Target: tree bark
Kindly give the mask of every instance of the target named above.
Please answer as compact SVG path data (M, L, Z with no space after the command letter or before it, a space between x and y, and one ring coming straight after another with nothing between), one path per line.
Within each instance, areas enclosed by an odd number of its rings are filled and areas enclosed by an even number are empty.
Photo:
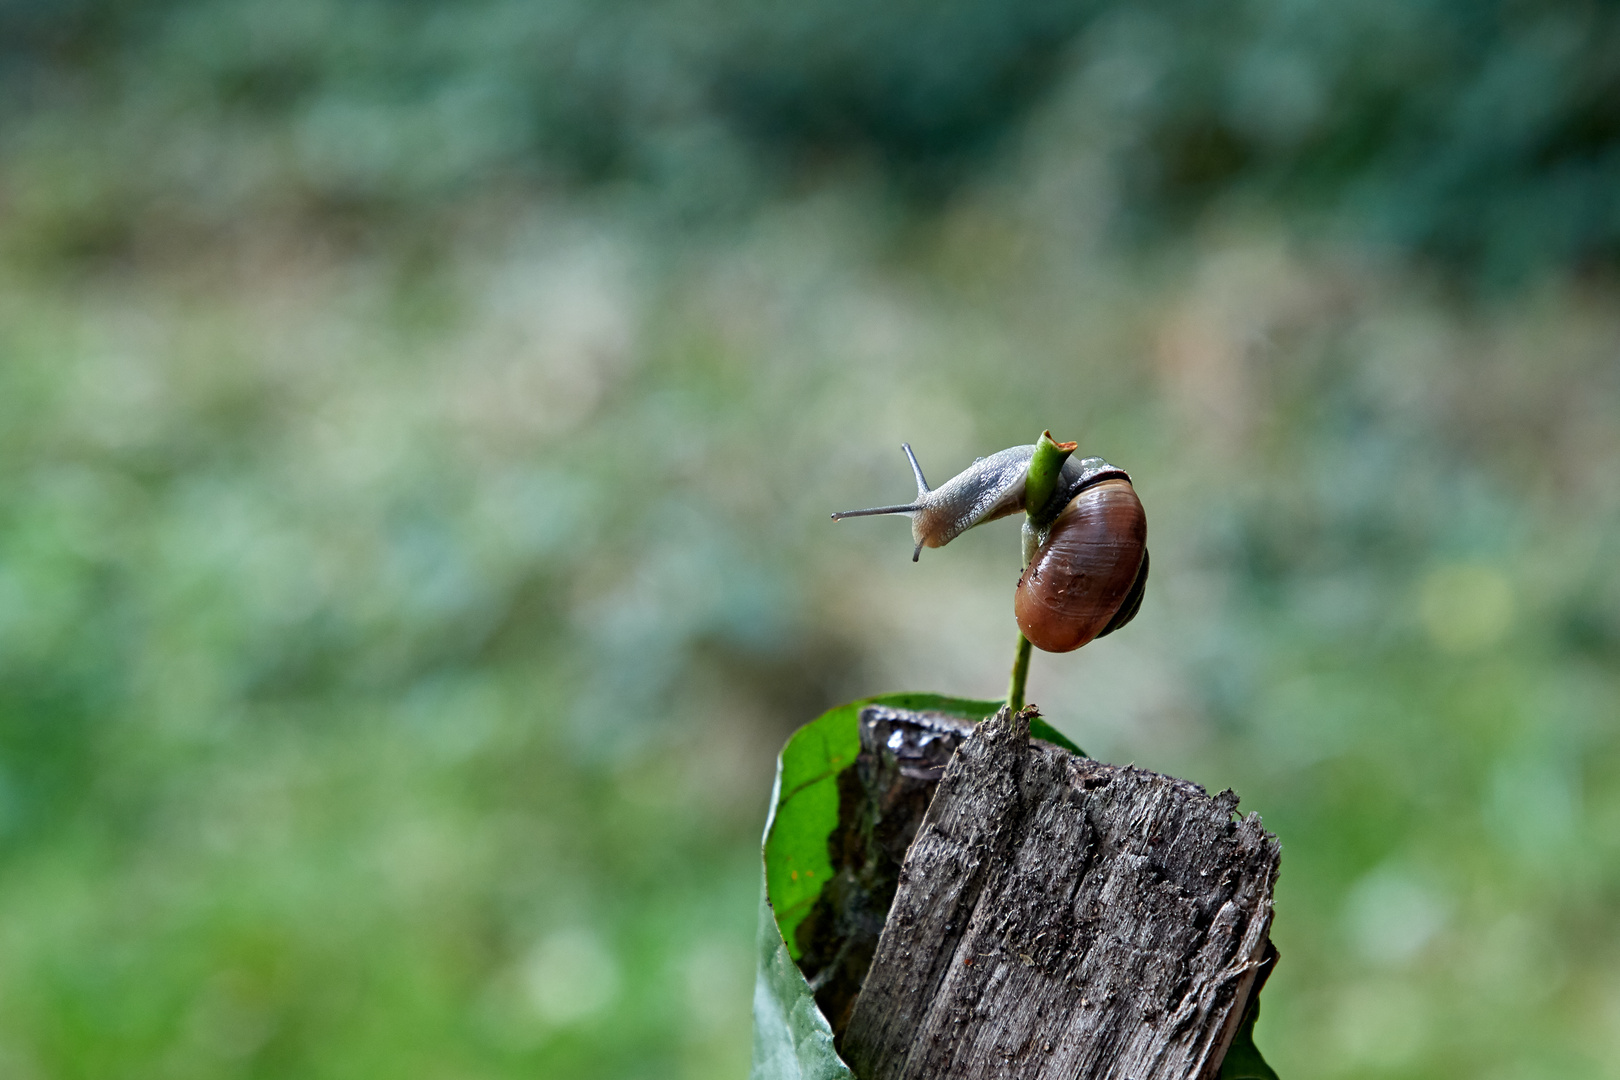
M1280 848L1255 815L1234 817L1238 799L1230 790L1212 798L1196 785L1131 767L1104 765L1028 736L1028 714L1003 710L959 741L906 853L869 968L852 1003L840 993L840 1053L863 1080L974 1080L997 1077L1079 1080L1208 1080L1214 1076L1262 974L1275 957L1268 936ZM865 732L873 724L863 717L863 755L880 761L884 744ZM884 798L868 795L866 829ZM896 783L897 769L875 769L868 771ZM903 802L916 806L914 784ZM848 985L848 953L840 977Z

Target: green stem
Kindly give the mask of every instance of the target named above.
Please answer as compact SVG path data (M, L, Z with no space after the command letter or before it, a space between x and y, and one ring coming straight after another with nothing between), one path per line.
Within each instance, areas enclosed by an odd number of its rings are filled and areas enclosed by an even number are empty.
M1037 442L1026 476L1025 491L1026 517L1033 528L1040 529L1050 526L1062 508L1062 504L1054 504L1064 463L1077 448L1077 443L1056 443L1049 431L1045 431Z
M1015 712L1023 708L1025 703L1026 687L1029 664L1032 652L1032 646L1028 639L1020 632L1018 638L1015 660L1011 673L1007 702L1011 710Z
M1033 548L1033 538L1039 530L1049 527L1062 508L1061 504L1054 505L1064 463L1077 447L1076 443L1056 443L1047 430L1037 442L1026 476L1025 487L1026 522L1026 561ZM1015 711L1024 707L1028 670L1033 646L1020 631L1008 689L1008 705Z

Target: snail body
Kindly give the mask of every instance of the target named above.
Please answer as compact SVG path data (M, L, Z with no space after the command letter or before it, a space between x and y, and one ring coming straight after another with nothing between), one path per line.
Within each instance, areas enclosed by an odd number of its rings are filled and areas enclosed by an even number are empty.
M1015 612L1021 631L1032 644L1048 652L1070 651L1127 623L1139 610L1148 570L1145 514L1126 473L1100 458L1064 459L1052 497L1041 507L1026 507L1026 480L1036 445L1016 446L980 459L938 488L930 489L909 444L903 446L919 488L913 503L835 513L832 518L903 514L911 517L915 562L923 547L941 547L971 527L1023 511L1051 523L1039 531L1025 524L1025 567L1015 594Z
M833 521L851 517L887 515L910 515L915 546L912 561L917 561L924 546L938 549L973 526L1025 511L1025 481L1035 444L1016 446L976 460L971 466L939 487L930 489L909 443L902 446L911 465L918 488L915 502L834 513ZM1073 492L1096 475L1126 475L1098 458L1065 461L1058 490Z

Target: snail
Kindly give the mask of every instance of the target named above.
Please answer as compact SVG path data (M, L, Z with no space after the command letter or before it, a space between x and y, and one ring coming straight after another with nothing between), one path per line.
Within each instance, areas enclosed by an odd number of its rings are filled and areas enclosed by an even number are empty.
M1073 459L1065 458L1051 500L1030 514L1030 519L1050 522L1042 529L1025 525L1025 564L1015 593L1014 606L1019 628L1032 644L1047 652L1069 652L1128 623L1139 610L1148 574L1145 514L1127 473L1100 458ZM919 488L913 503L834 513L834 521L850 517L905 514L911 517L915 562L924 547L940 547L973 526L1026 510L1026 479L1036 445L1016 446L982 458L938 488L930 489L909 443L904 448ZM1059 444L1061 449L1072 452L1073 444Z

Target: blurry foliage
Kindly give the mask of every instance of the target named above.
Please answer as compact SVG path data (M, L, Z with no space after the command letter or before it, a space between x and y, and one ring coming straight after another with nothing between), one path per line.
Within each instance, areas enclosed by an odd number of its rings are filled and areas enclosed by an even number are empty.
M0 9L0 49L13 127L20 110L103 104L96 146L67 145L49 122L11 137L43 144L77 183L36 177L59 220L38 242L69 255L119 251L153 210L196 228L223 229L236 214L293 197L306 211L391 222L490 184L639 182L679 216L711 215L758 199L760 171L786 181L848 159L872 162L908 193L935 201L988 159L1046 90L1071 81L1111 153L1127 212L1117 223L1127 236L1161 235L1216 202L1288 207L1307 228L1424 253L1488 282L1513 281L1548 263L1613 267L1620 243L1620 10L1583 0L1536 4L1442 0L1426 4L1175 0L920 0L890 5L713 0L439 4L417 0L168 0L16 1ZM115 188L83 191L86 172ZM96 169L101 154L116 156L120 169Z
M704 3L10 3L0 15L0 956L0 1075L723 1077L745 1069L758 850L773 753L790 729L838 701L901 688L981 697L1005 685L1017 539L990 526L915 564L895 522L832 526L829 511L906 495L905 438L935 476L1048 427L1131 469L1151 518L1155 583L1129 632L1033 666L1030 698L1090 752L1236 788L1284 839L1276 972L1256 1040L1283 1075L1604 1077L1619 1057L1620 701L1620 302L1614 291L1613 13L1608 5L922 5L897 9ZM1471 295L1429 255L1517 289Z

